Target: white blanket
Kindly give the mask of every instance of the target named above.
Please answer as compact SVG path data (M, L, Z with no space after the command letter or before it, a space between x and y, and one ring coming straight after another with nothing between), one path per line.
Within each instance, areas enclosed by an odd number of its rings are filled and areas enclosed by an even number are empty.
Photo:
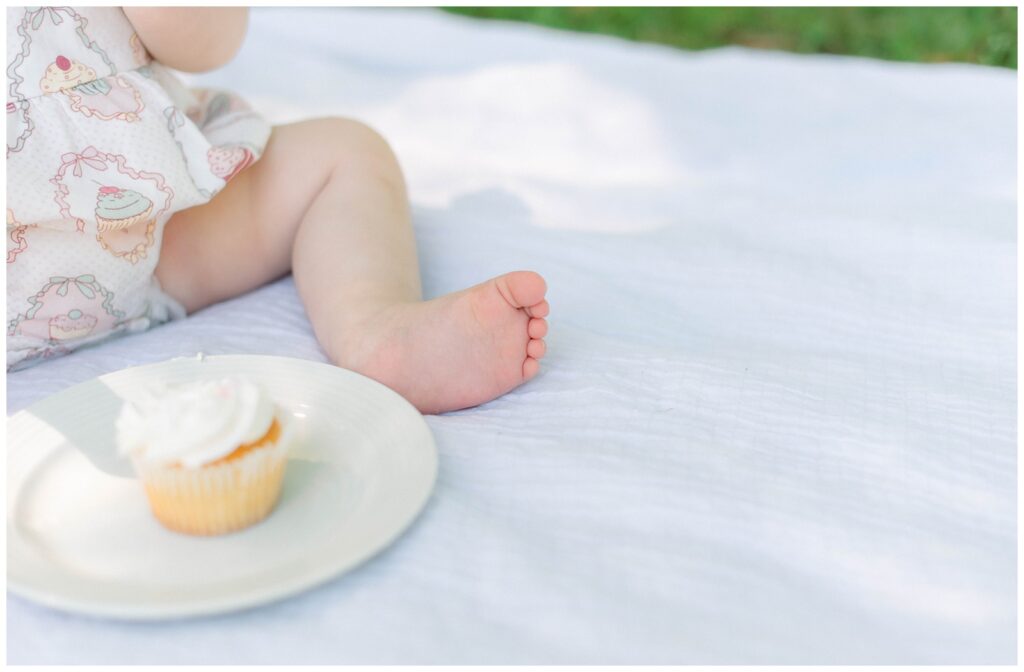
M195 81L239 90L277 122L325 114L356 115L390 138L409 178L426 293L433 297L514 268L535 268L548 278L552 311L544 371L532 383L479 408L428 419L442 453L438 488L422 517L393 547L353 573L282 603L223 617L145 626L66 615L9 597L7 644L12 663L875 663L1014 662L1016 626L1015 450L1016 72L963 65L918 65L729 49L692 53L512 24L475 22L426 10L254 10L249 40L232 66ZM290 278L175 323L8 376L8 414L64 387L122 367L196 353L265 353L323 360Z

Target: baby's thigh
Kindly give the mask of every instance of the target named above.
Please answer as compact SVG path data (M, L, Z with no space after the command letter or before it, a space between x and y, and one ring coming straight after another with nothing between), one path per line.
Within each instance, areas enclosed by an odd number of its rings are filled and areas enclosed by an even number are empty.
M251 290L285 274L290 270L292 244L303 215L333 172L342 164L357 164L373 145L361 123L338 119L320 119L275 127L261 158L236 176L207 203L176 213L167 224L156 274L165 291L182 303L189 312Z

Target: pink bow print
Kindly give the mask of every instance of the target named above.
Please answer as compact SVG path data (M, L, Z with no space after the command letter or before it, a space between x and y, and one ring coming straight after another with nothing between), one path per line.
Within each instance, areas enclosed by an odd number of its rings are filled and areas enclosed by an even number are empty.
M82 173L82 169L81 164L84 163L97 170L102 171L106 171L106 164L100 156L100 152L95 147L91 146L84 149L81 154L69 153L62 155L62 160L65 164L74 163L73 174L77 177L81 177Z

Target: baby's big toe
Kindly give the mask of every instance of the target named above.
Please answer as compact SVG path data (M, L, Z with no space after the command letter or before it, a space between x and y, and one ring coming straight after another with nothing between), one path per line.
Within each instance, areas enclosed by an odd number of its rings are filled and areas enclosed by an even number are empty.
M542 276L532 271L516 271L504 275L497 278L499 289L508 302L517 308L528 308L534 306L543 301L546 291L546 284Z

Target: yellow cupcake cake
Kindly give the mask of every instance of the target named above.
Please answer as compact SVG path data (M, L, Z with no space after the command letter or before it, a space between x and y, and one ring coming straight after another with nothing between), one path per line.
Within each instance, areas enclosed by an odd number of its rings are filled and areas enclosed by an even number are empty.
M260 385L243 379L227 378L182 385L126 403L117 422L118 451L131 459L146 492L151 509L158 521L171 530L194 535L217 535L239 530L261 521L271 512L279 497L289 450L291 425Z

